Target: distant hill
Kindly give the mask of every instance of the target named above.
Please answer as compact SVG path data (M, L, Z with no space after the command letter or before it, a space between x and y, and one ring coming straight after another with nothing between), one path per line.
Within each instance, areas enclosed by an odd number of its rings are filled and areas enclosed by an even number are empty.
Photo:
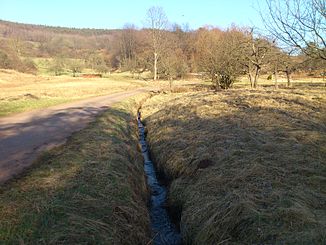
M30 57L51 57L61 55L68 56L74 58L80 58L82 54L104 49L108 52L112 52L112 50L115 37L118 36L121 30L89 29L90 28L81 29L75 28L57 27L41 25L25 24L1 20L0 21L0 49L7 50L9 46L13 47L13 42L20 46L19 55Z
M112 35L120 30L99 29L83 28L76 28L58 27L42 25L28 24L19 23L10 21L0 20L0 33L1 37L15 37L28 38L33 41L33 33L54 34L58 34L81 35L86 36L103 35Z
M113 62L111 60L115 61L113 57L119 48L119 44L118 39L122 30L89 29L90 28L80 29L76 28L56 27L42 25L26 24L0 20L0 68L13 69L24 72L34 72L39 69L38 63L36 58L45 58L50 60L54 58L62 60L62 58L77 59L89 62L92 69L96 66L101 68L111 66ZM55 62L47 62L46 69L51 69L47 66L56 66ZM64 64L65 67L70 64Z

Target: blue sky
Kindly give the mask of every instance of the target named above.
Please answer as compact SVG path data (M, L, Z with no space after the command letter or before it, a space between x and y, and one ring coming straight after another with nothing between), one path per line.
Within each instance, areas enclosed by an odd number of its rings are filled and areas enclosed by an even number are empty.
M109 29L122 28L125 23L133 23L139 27L143 27L147 9L152 6L159 6L163 7L170 22L181 24L188 23L192 30L205 25L211 25L225 28L229 26L233 23L242 26L246 25L260 27L262 26L258 12L257 0L171 0L117 0L113 1L109 0L0 0L0 19L18 22L27 23L82 28L105 28Z

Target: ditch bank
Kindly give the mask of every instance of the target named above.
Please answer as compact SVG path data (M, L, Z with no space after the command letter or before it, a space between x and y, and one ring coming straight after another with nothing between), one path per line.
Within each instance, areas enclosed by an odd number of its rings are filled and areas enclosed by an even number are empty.
M151 98L142 104L142 115L148 131L147 138L158 172L162 172L171 179L166 206L181 207L180 230L184 244L322 244L326 242L325 180L326 138L325 123L326 107L323 99L317 100L322 93L310 88L295 91L282 89L276 91L265 89L254 91L237 89L217 93L205 92L170 94L161 94Z

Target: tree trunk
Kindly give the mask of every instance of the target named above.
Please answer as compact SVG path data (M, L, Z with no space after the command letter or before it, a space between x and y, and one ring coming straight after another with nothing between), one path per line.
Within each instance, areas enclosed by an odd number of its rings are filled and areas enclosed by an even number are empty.
M157 80L157 54L158 53L154 52L154 81Z
M219 84L218 75L214 73L213 72L212 78L212 82L215 89L215 93L216 92L218 91L220 87Z
M170 92L172 92L172 84L173 80L171 76L169 79L169 82Z
M253 78L251 73L249 70L248 74L251 88L253 88Z
M274 73L275 87L275 89L278 89L278 73L276 68L275 67Z
M258 80L260 69L259 65L258 67L257 65L255 69L254 84L253 83L254 86L252 87L257 88Z
M285 72L286 73L287 81L287 87L291 87L291 79L290 75L291 75L289 70L287 68Z
M253 76L251 72L250 65L251 64L247 65L248 75L250 83L250 87L253 88Z

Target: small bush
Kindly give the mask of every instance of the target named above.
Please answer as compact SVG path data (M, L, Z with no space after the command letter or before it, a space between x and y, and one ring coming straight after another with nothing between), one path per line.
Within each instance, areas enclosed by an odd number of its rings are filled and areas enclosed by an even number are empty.
M35 63L32 59L28 58L22 61L22 65L20 69L17 69L22 72L35 74L37 70L36 64Z
M0 50L0 68L8 69L11 68L11 62L9 56L4 52Z
M227 89L231 87L234 82L234 80L230 75L224 74L225 75L221 75L219 80L219 84L220 88L225 89Z
M0 68L7 69L13 69L21 72L30 73L35 73L37 69L35 63L30 59L25 59L23 60L19 58L15 52L0 50Z

